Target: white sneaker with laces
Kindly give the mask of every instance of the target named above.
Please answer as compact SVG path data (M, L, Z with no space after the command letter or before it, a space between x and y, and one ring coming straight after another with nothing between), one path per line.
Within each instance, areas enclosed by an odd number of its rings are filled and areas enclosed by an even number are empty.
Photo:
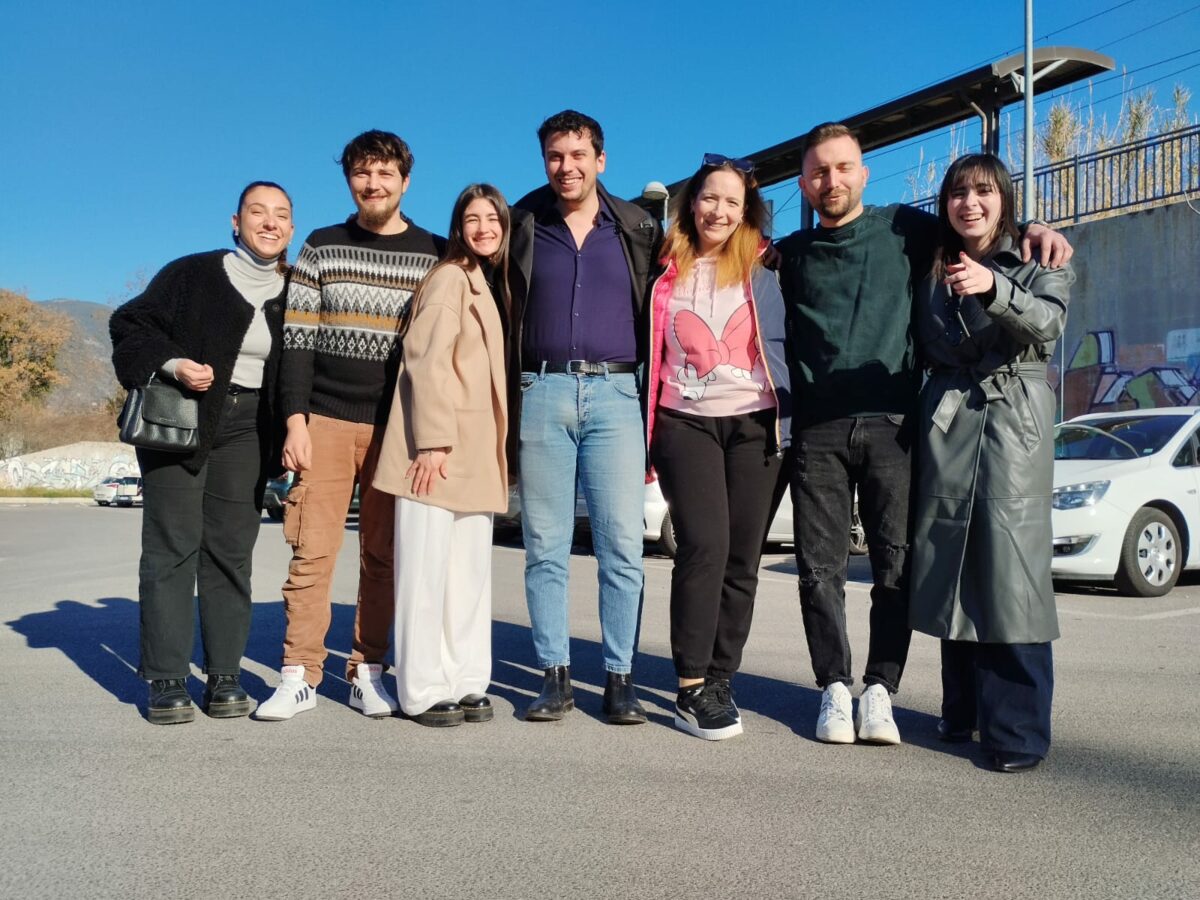
M350 706L369 717L387 717L393 715L398 709L398 705L383 685L382 678L383 666L379 664L358 663L356 674L351 683L350 698Z
M827 686L822 695L821 705L816 730L816 738L822 742L844 744L855 743L855 733L852 721L852 697L846 686L840 682L834 682Z
M872 684L865 689L859 699L856 722L858 738L865 742L896 745L901 743L900 735L893 718L891 701L887 689L879 684Z
M258 707L254 717L259 720L276 721L288 720L298 713L316 708L316 692L303 678L305 670L303 666L288 665L281 669L281 682L272 696Z

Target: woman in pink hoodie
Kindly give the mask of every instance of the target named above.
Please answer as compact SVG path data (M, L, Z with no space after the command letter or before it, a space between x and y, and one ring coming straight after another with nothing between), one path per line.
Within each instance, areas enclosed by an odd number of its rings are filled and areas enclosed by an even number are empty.
M679 684L675 722L680 729L703 739L718 740L740 734L743 726L729 686L750 630L762 544L782 487L782 455L790 440L790 392L784 345L784 306L775 275L761 265L767 214L750 162L708 153L676 202L674 220L664 240L663 272L654 285L651 323L648 434L651 461L667 501L678 544L671 589L671 643Z

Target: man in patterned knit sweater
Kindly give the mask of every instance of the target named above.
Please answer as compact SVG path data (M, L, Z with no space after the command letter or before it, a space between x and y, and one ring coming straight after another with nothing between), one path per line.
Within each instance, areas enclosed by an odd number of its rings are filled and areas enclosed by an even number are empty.
M258 709L257 718L282 721L314 706L326 655L324 641L331 619L331 579L344 534L344 520L357 481L360 488L360 575L352 650L345 675L351 683L350 705L369 716L390 716L398 707L380 680L394 616L393 575L394 497L374 490L372 483L394 387L399 353L397 326L418 284L439 258L442 242L401 215L400 202L410 183L413 156L403 139L388 132L368 131L350 141L340 160L358 214L342 224L316 230L308 238L292 272L288 293L280 382L280 403L287 425L282 464L298 475L287 501L283 533L294 551L283 593L287 616L281 685Z

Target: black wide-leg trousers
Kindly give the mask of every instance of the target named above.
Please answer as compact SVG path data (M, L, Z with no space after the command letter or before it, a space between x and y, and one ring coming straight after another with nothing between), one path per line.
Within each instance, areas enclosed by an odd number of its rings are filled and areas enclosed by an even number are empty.
M204 670L209 674L238 674L248 638L251 618L251 560L260 525L263 482L258 393L244 392L227 395L213 448L200 470L194 474L181 465L179 454L137 449L143 480L142 550L139 573L141 640L140 674L147 680L182 679L189 675L193 645L196 598L198 594Z

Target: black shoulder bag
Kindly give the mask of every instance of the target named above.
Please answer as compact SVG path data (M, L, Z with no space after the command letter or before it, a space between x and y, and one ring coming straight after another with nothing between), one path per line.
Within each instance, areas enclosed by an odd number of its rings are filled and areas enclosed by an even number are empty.
M130 389L118 419L119 437L122 442L146 449L183 453L194 451L198 446L198 398L178 382L153 374L147 384Z

